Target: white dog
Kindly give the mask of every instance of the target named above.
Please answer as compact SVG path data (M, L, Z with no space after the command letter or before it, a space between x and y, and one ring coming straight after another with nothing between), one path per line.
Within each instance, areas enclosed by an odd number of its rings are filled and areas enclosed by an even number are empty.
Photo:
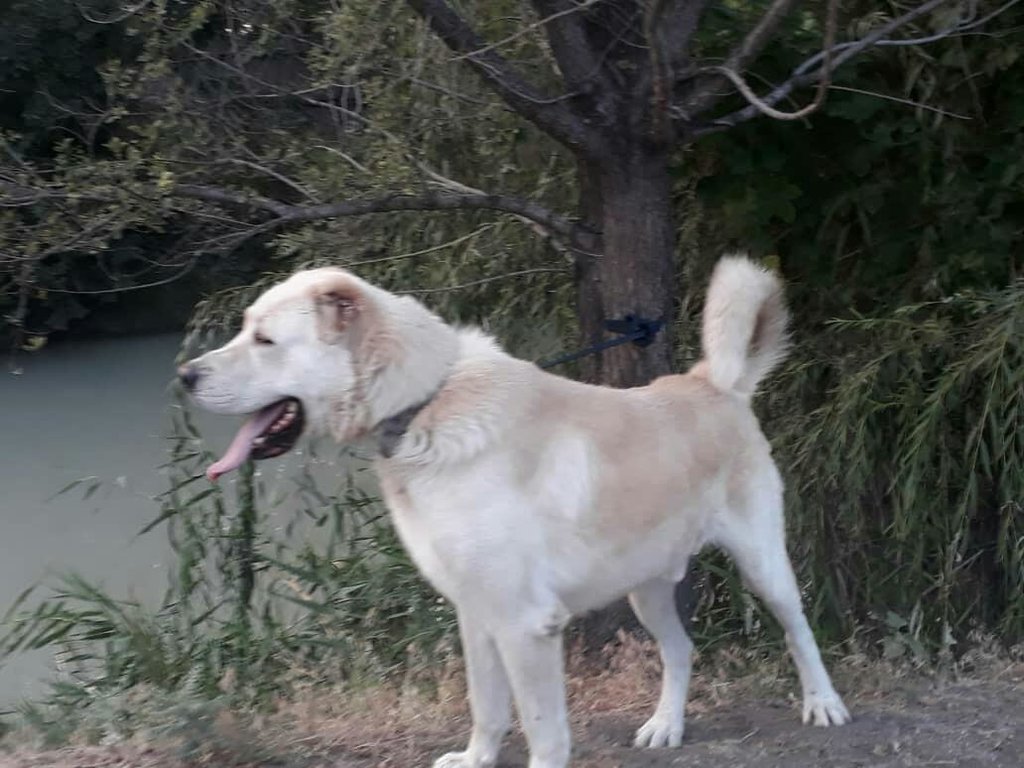
M480 331L451 328L415 300L385 292L340 269L304 270L266 292L245 313L243 329L230 343L183 366L178 375L200 405L223 414L251 414L224 456L207 471L212 480L247 460L279 455L292 447L306 426L330 432L338 440L374 439L381 490L402 540L424 576L457 607L474 726L466 751L441 756L434 768L483 768L494 764L510 721L513 696L529 743L531 768L565 768L570 758L570 736L563 680L562 630L571 617L627 595L639 619L659 643L663 666L662 690L656 710L635 736L639 747L679 746L682 741L692 645L676 612L672 593L694 554L708 543L724 548L783 626L803 687L803 720L819 725L844 724L850 717L830 680L805 617L784 542L783 485L749 402L758 384L784 354L786 314L778 278L741 257L721 260L711 281L702 323L705 358L685 375L666 376L645 387L620 391L566 380L508 355Z

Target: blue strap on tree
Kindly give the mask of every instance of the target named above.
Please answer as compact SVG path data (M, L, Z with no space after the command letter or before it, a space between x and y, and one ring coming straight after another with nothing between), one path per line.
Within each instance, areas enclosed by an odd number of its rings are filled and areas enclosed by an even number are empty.
M599 353L610 348L631 342L642 348L650 345L663 326L663 321L647 319L630 314L618 319L607 320L604 324L605 329L611 333L618 334L618 338L609 339L581 350L537 363L540 368L547 369Z

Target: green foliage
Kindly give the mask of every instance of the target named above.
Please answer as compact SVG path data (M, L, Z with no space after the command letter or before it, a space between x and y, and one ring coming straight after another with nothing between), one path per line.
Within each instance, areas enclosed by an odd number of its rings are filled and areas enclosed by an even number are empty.
M68 3L57 0L14 0L5 6L5 22L0 31L0 129L19 132L19 141L11 148L22 156L47 156L56 142L74 135L89 144L89 134L78 130L84 127L77 119L88 116L102 97L102 83L99 70L109 61L131 53L131 45L121 25L92 23L87 16L91 12L101 17L115 5L106 2ZM102 123L97 123L92 130L102 129Z
M225 185L291 202L329 201L432 189L487 189L532 198L558 209L574 196L573 163L544 137L514 116L399 2L318 3L277 0L272 3L150 3L107 29L130 44L110 45L108 58L92 61L92 108L64 113L69 129L61 133L33 132L44 139L46 154L28 157L20 149L30 126L22 119L0 141L2 180L38 197L37 203L0 212L0 307L17 344L27 346L93 311L97 303L136 286L215 274L225 260L247 265L249 272L281 273L312 262L349 265L392 288L412 285L452 317L472 321L532 315L557 327L549 348L574 329L570 260L519 220L490 213L390 214L296 225L260 236L259 221L243 221L239 211L168 194L179 184ZM554 79L539 29L515 39L506 52L523 58L540 82ZM495 6L477 20L494 34L507 35L517 23ZM67 19L87 31L97 28L75 9ZM115 10L96 7L88 12L106 19Z
M851 320L834 324L831 336L852 353L830 365L835 382L830 400L791 427L786 438L798 491L798 540L808 544L833 622L856 605L880 615L886 609L922 612L925 633L934 639L961 636L970 625L993 627L1010 640L1024 635L1024 523L1019 512L1024 493L1021 392L1024 376L1021 337L1024 320L1024 285L1017 283L1001 291L957 294L941 302L907 306L888 318Z
M795 359L765 397L766 430L774 439L777 457L786 479L791 552L803 584L813 626L833 641L860 635L867 642L879 641L886 656L908 655L920 662L951 651L974 630L993 630L1009 644L1024 637L1024 439L1024 401L1024 284L1017 282L1002 290L958 293L944 300L905 306L886 317L835 321L819 337L800 337ZM697 632L708 641L736 634L762 634L762 610L752 604L731 570L717 557L710 559Z
M168 592L157 609L114 598L102 588L73 574L63 576L39 601L29 589L6 614L0 637L0 661L24 650L48 648L56 652L60 673L42 702L21 706L21 719L56 744L75 733L98 731L96 739L186 722L199 739L201 726L223 709L252 711L265 708L299 682L359 684L399 673L412 674L451 649L454 621L452 610L423 582L400 546L378 502L357 488L351 476L330 493L320 489L309 475L301 476L290 499L271 498L250 466L238 481L238 500L233 504L220 487L207 485L201 471L212 460L184 410L173 438L169 489L161 498L161 513L142 533L165 528L175 554ZM265 522L266 511L288 500L296 504L295 518L283 534L274 535ZM182 718L159 719L155 701L173 702ZM96 488L95 478L83 484L86 495Z
M794 359L780 378L768 386L762 405L788 487L790 541L816 629L835 641L860 633L885 642L885 653L925 657L963 641L973 627L995 629L1007 642L1021 637L1021 504L1019 388L1020 235L1024 226L1020 105L1024 102L1024 70L1019 59L1019 42L1013 36L956 38L924 49L901 48L896 56L871 55L839 71L824 111L806 125L761 121L706 139L681 161L680 174L693 179L703 219L698 240L711 250L752 246L755 253L779 255L795 317ZM724 635L775 633L723 559L708 558L697 630L708 642ZM814 50L813 34L807 48L774 46L761 58L768 75L779 77ZM1011 28L1022 17L1017 10L1005 21Z
M892 55L876 54L859 59L837 71L824 111L803 125L760 120L708 138L696 147L685 170L699 176L698 194L703 204L715 212L713 240L763 253L779 253L802 310L814 323L852 308L869 315L924 299L936 299L963 288L1000 288L1016 275L1021 262L1014 248L1022 233L1024 182L1020 158L1024 149L1024 74L1017 37L957 37L925 48L900 48ZM800 45L775 45L761 58L768 77L781 75L814 50L814 37ZM1015 9L1003 22L1010 28L1020 23L1024 12ZM949 19L937 18L937 29Z

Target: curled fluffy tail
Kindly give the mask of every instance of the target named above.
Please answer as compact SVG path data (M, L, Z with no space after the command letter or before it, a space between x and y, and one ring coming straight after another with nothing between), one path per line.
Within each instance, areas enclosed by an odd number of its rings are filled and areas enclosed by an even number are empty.
M784 302L781 282L776 275L741 256L731 256L720 259L713 272L703 312L702 339L704 354L704 373L713 385L719 389L752 396L760 382L784 357L788 347L786 330L788 315Z

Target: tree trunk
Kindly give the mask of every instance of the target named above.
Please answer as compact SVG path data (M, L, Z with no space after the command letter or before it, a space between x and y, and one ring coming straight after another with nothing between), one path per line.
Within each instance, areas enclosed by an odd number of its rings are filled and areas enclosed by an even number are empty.
M604 327L605 321L630 314L665 322L652 345L642 348L632 344L620 345L588 359L582 370L585 380L621 387L642 385L672 371L675 270L675 233L667 152L634 151L624 156L612 157L600 164L580 162L580 214L584 224L602 233L602 256L581 256L578 262L578 307L583 345L591 345L610 337Z
M578 313L581 329L581 345L588 346L609 338L604 322L631 314L665 323L652 344L642 348L633 344L621 345L581 361L581 373L585 380L617 387L639 386L673 371L675 300L675 230L667 151L635 150L597 162L581 161L579 170L580 190L579 213L583 224L602 234L602 255L596 256L581 255L577 260ZM587 650L598 650L613 639L620 628L632 632L639 626L625 599L583 617L579 625ZM677 589L677 605L686 624L692 611L692 591L687 578Z

